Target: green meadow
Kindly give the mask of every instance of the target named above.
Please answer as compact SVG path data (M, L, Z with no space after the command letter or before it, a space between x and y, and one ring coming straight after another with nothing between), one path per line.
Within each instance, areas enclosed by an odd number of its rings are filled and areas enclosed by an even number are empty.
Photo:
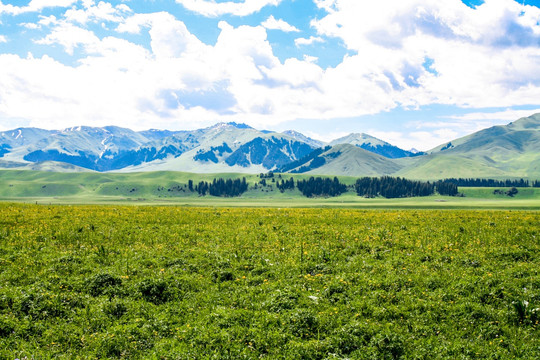
M66 173L19 170L0 170L0 201L22 202L44 204L130 204L163 205L254 207L324 207L353 208L470 209L509 209L540 210L540 188L520 188L518 194L513 197L492 194L495 188L459 188L465 197L434 196L398 199L389 199L381 198L369 199L358 197L352 189L340 196L331 198L306 198L297 190L287 190L282 194L269 178L265 187L258 184L260 180L259 175L241 174L197 174L178 172L114 173ZM187 184L190 179L196 183L200 181L210 182L215 178L229 178L233 179L246 177L250 189L238 198L224 198L209 196L201 197L187 189ZM302 175L278 174L275 181L292 177L296 180L309 178L311 175ZM339 177L340 181L348 185L353 185L357 178L352 177Z
M5 359L262 359L540 359L540 213L531 211L301 209L98 205L45 205L0 203L0 358Z

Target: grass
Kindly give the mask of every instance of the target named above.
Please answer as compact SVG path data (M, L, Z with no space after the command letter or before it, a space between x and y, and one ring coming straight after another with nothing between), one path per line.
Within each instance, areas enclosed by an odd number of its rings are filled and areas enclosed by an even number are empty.
M514 197L510 198L506 195L498 195L494 194L494 190L501 190L504 192L508 191L511 188L507 187L488 187L484 188L460 188L460 192L462 192L467 198L482 199L488 199L499 200L503 199L508 200L508 199L525 200L536 200L540 199L540 188L518 188L518 193Z
M421 198L397 199L367 199L359 197L352 190L341 196L333 198L306 199L298 190L280 193L272 182L267 179L268 187L252 188L260 180L258 175L232 174L196 174L176 172L160 172L127 174L117 173L65 173L6 170L0 172L0 201L11 201L46 204L135 204L158 205L219 206L248 207L326 207L349 208L397 208L450 209L507 209L540 210L540 189L524 188L513 198L493 194L493 189L463 188L459 190L467 195L463 198L436 196ZM216 177L233 178L246 177L251 189L238 198L219 198L208 196L202 197L187 191L187 183L190 178L196 183L200 181L210 181ZM340 177L340 181L349 185L354 184L356 177ZM309 179L310 175L282 175L287 179L292 176L296 179Z
M540 280L539 212L507 211L300 209L106 206L46 206L1 203L0 214L0 358L18 358L251 359L540 359Z

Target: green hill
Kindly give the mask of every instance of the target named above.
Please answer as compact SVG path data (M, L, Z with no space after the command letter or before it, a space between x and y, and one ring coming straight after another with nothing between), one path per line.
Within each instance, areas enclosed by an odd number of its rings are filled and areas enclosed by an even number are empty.
M324 175L367 176L376 176L392 174L399 170L402 167L392 160L350 144L340 144L330 148L314 158L303 163L299 163L297 167L290 171L294 173L299 173Z
M526 118L523 118L504 126L495 126L452 141L434 148L426 155L413 159L400 171L396 175L414 178L432 179L450 177L491 177L495 178L508 177L521 177L535 179L540 178L540 113Z

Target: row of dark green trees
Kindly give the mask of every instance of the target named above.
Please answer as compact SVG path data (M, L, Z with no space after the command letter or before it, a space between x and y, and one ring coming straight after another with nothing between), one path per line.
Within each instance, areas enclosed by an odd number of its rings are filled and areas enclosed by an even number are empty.
M358 196L394 198L429 196L436 192L441 195L454 196L459 196L458 186L482 187L540 187L540 181L536 180L531 183L524 179L514 180L470 179L449 179L433 182L427 182L412 180L396 177L385 176L380 178L368 177L359 178L352 187L356 192ZM348 186L340 182L338 178L312 177L296 181L292 178L279 180L274 183L281 192L297 188L305 197L328 197L339 196L348 190ZM246 178L238 179L226 179L219 178L210 182L202 181L195 185L192 180L188 180L188 188L202 196L208 195L223 197L233 197L242 195L248 188ZM273 174L261 177L260 185L266 186L266 179L270 178L275 181Z
M301 191L303 195L307 197L322 196L329 196L331 197L338 196L347 191L347 186L344 184L339 182L339 178L335 177L333 179L327 178L316 177L311 177L307 180L297 180L297 188Z
M523 187L540 187L540 181L536 180L531 183L527 180L523 179L515 179L499 180L491 179L469 178L450 178L442 181L452 183L458 186L465 187L517 187L515 188Z
M229 179L225 180L221 178L217 179L213 179L213 181L209 183L209 182L202 181L193 187L193 181L189 179L188 186L189 190L196 191L199 195L203 196L207 194L212 196L225 197L234 197L242 195L248 189L248 185L245 178L239 179Z
M426 196L432 195L436 190L440 195L458 196L458 187L454 184L449 182L439 181L434 183L408 180L403 178L386 176L381 178L376 178L366 177L358 179L354 185L354 188L358 196L372 197L382 196L386 198L396 198ZM347 191L347 186L339 181L338 177L330 178L311 177L307 180L297 180L296 186L304 196L310 197L319 196L338 196ZM277 187L281 191L295 188L294 180L291 178L288 180L277 181Z
M358 179L355 184L355 189L358 196L373 197L382 196L386 198L396 198L411 197L428 196L434 194L436 190L441 195L458 196L458 186L450 182L438 181L434 183L410 180L398 177L392 177L386 176L381 178L376 178L366 177Z

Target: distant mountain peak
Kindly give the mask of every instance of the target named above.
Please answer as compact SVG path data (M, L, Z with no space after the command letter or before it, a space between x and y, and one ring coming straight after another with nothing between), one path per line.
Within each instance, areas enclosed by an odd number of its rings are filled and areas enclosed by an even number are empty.
M372 136L365 133L351 133L347 135L332 141L330 145L345 144L359 145L367 144L365 145L375 146L379 145L382 146L391 144Z
M253 129L252 127L248 125L243 123L229 122L221 122L209 127L208 129L225 129L229 128L244 129Z
M414 156L421 154L420 152L415 153L413 152L404 150L396 146L390 144L380 139L364 133L352 133L350 134L335 140L334 140L329 144L333 146L343 144L350 144L371 152L378 154L390 159Z
M297 131L293 130L287 130L282 133L296 140L304 142L315 148L318 148L324 146L325 144L321 141L313 139Z
M303 134L297 131L293 130L287 130L282 133L284 134L294 136L298 136L302 135L303 137Z

